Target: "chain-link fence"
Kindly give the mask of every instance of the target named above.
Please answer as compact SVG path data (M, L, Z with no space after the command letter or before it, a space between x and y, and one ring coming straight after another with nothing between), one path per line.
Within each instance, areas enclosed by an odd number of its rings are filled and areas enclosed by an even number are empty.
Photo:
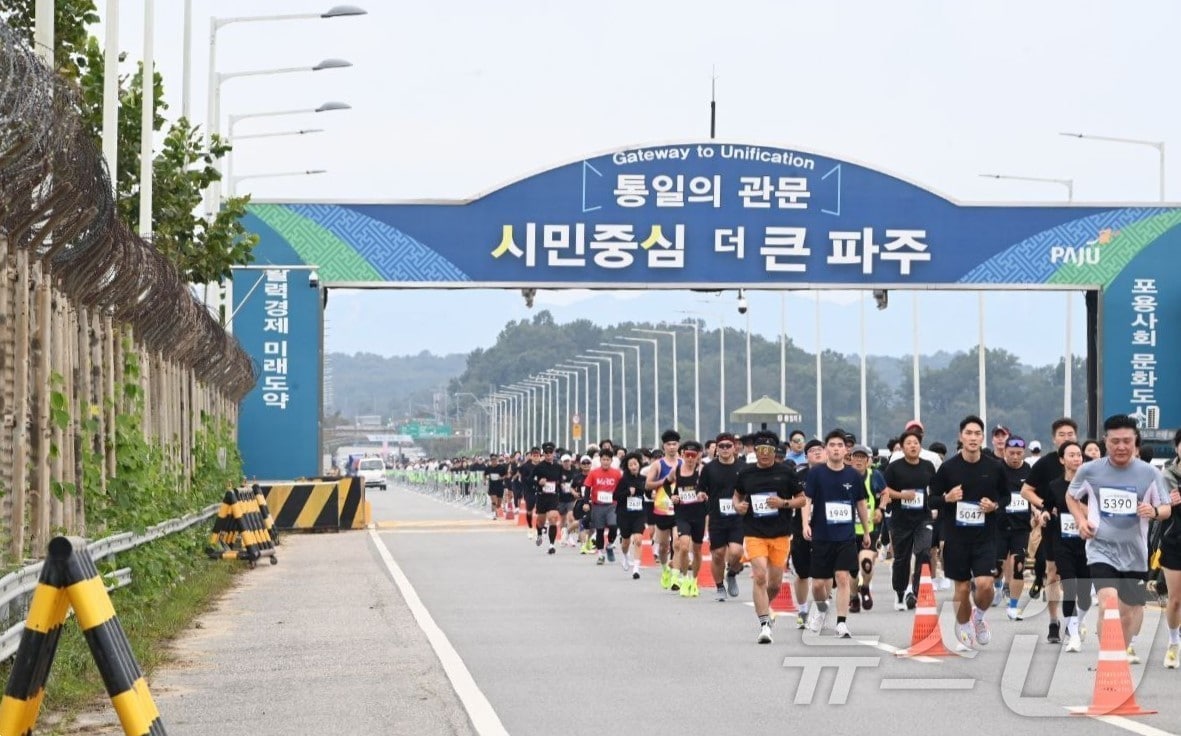
M9 563L22 559L30 550L44 549L51 528L72 533L86 532L82 458L86 448L104 455L102 484L115 472L115 416L143 398L144 434L167 447L182 468L192 469L192 440L204 414L235 420L238 403L257 379L251 359L195 298L170 261L117 218L109 174L104 159L80 117L82 101L77 86L54 75L9 27L0 22L0 417L0 486L7 512L0 528ZM125 367L137 363L139 376L124 376ZM125 360L130 350L139 361ZM126 390L130 380L140 391Z

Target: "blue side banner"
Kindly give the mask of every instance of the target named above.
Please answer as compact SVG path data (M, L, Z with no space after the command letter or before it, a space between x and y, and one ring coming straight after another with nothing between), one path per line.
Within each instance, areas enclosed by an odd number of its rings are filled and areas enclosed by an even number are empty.
M260 378L253 390L242 400L239 410L239 445L247 477L262 479L287 479L319 475L320 447L322 308L320 288L308 287L307 271L276 267L268 270L236 269L232 326L235 337L256 362Z

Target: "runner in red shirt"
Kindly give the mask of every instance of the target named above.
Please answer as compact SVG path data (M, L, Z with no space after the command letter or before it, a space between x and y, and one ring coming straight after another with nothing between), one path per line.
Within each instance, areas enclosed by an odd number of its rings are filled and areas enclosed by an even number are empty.
M615 492L622 479L622 471L612 467L612 456L608 453L599 453L600 466L591 470L584 479L584 486L587 490L591 501L590 524L595 533L595 541L598 552L597 564L602 565L606 561L615 562L613 546L617 535L617 522L615 500ZM608 531L605 545L604 541L604 530Z

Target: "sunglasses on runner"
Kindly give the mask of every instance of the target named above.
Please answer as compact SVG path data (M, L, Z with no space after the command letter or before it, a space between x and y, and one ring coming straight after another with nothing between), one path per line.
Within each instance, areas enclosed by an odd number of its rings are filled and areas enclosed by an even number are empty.
M730 449L734 447L733 443L727 442L721 442L716 444L717 449Z
M1024 440L1019 438L1006 440L1006 447L1011 448L1025 448L1026 444Z

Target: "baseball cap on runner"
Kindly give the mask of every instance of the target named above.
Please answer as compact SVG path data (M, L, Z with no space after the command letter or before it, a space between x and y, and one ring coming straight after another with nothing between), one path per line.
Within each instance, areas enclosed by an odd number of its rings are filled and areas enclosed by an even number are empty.
M993 428L992 432L992 436L1005 435L1007 436L1011 434L1010 430L1006 427L998 424Z
M560 462L565 462L572 461L572 456L568 454L563 454L560 458Z
M817 439L811 439L806 443L805 448L805 452L809 452L812 448L819 447L823 448L825 446L824 443Z
M917 419L913 419L908 422L904 428L904 430L908 430L915 429L920 432L924 432L924 427L922 423Z
M851 451L851 455L855 455L860 454L864 455L868 457L872 456L872 452L865 445L858 444L853 447Z
M752 440L755 447L768 446L778 448L780 444L778 436L776 433L770 430L761 430L753 434Z
M551 442L545 442L541 447L542 451L546 453L552 453L556 449L556 445Z
M723 442L727 442L736 443L737 439L735 435L731 433L727 432L722 432L717 435L714 441L719 443Z

